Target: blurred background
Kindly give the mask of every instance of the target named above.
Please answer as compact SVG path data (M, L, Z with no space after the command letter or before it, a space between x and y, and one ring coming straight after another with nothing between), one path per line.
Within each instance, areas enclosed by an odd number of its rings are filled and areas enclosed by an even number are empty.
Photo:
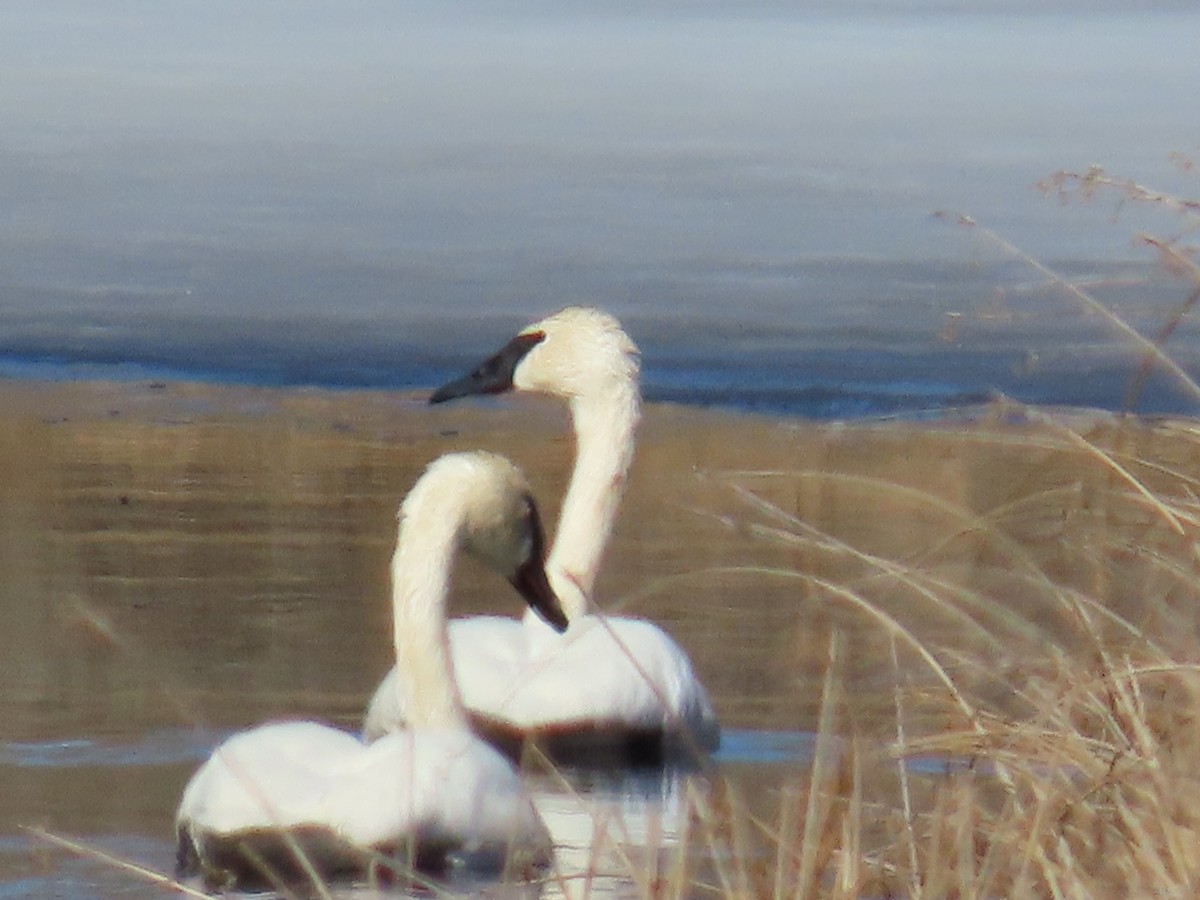
M1196 196L1195 84L1200 83L1200 16L1190 4L872 0L831 3L553 3L313 2L16 2L5 4L0 49L0 374L47 377L184 377L280 384L428 387L507 337L513 328L570 302L603 305L623 318L645 351L649 396L837 417L956 405L999 390L1035 402L1120 406L1136 350L996 242L954 222L966 213L1066 276L1084 281L1131 323L1153 333L1188 293L1134 237L1143 230L1175 236L1187 223L1162 204L1129 204L1118 189L1065 205L1034 186L1060 168L1084 173L1091 164L1178 196ZM1165 381L1145 392L1143 409L1191 408ZM1195 355L1195 333L1185 322L1171 348L1185 364Z

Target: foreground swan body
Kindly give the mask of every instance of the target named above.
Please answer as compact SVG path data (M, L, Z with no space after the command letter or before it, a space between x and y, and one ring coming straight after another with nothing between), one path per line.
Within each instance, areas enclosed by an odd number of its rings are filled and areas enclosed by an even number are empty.
M459 700L448 655L445 608L452 557L461 546L510 579L533 607L561 630L567 623L543 570L541 527L525 481L517 469L504 459L484 452L446 455L430 465L405 499L392 567L395 644L398 670L403 673L408 725L367 746L346 732L311 722L272 723L236 735L219 746L187 784L176 818L181 873L201 873L211 885L273 884L301 879L305 870L297 846L320 877L363 874L383 857L401 857L403 864L428 869L545 863L550 851L548 835L509 762L471 732Z
M719 744L719 727L706 693L683 650L662 629L644 620L588 614L590 599L632 460L640 403L637 349L613 317L595 309L568 308L528 327L469 375L434 392L431 403L463 396L517 390L550 394L568 400L577 441L576 461L547 563L547 574L572 624L564 635L555 635L535 618L476 617L450 623L451 650L464 704L472 712L477 728L507 750L530 736L561 762L656 762L681 752L710 751ZM400 727L409 715L395 670L379 685L366 713L363 734L369 741Z

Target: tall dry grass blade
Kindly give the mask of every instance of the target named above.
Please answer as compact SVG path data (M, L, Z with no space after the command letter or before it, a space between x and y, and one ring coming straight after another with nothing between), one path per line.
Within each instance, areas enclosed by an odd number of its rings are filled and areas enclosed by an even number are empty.
M1189 313L1200 300L1200 286L1198 286L1168 318L1163 327L1154 335L1153 340L1156 346L1164 347ZM1138 368L1131 378L1122 401L1122 408L1131 411L1135 409L1142 392L1153 370L1154 360L1148 356L1143 356ZM1194 267L1194 263L1181 255L1173 248L1164 248L1160 246L1160 250L1166 250L1175 255L1176 260L1184 262ZM1200 278L1200 270L1197 270L1197 277Z
M107 616L77 595L73 595L65 603L75 618L117 650L129 660L139 662L139 667L148 671L157 669L147 663L153 659L152 655L145 652L139 641L127 634L120 633ZM159 671L156 677L157 692L172 708L179 721L188 725L202 737L206 735L208 730L199 714L185 699L184 691Z
M662 709L672 709L673 705L660 686L650 675L632 651L611 625L608 614L595 609L592 615L600 621L606 632L629 662L639 677L655 696ZM710 753L697 742L696 737L684 724L678 713L673 713L679 738L686 747L687 753L693 763L710 776L716 772ZM566 639L572 639L567 634Z
M819 854L829 812L828 784L833 774L831 768L837 766L838 744L834 731L838 704L838 693L844 639L836 629L830 636L827 667L823 686L816 741L809 779L808 799L801 841L800 861L794 895L799 898L820 896L822 888Z
M291 887L286 880L251 843L243 842L239 845L239 852L261 880L271 886L272 890L281 896L293 900L303 900L303 896ZM321 880L316 875L315 871L306 868L306 875L317 884L321 884ZM317 889L317 895L328 900L328 895L323 886Z
M1033 572L1041 572L1028 551L1007 535L988 525L987 521L976 513L926 490L900 485L886 479L873 476L798 468L788 471L729 473L743 477L774 475L784 475L857 486L870 493L886 492L890 497L912 505L935 510L957 523L964 533L981 531L990 544L1006 553L1013 562L1025 565ZM732 485L735 494L760 511L778 518L789 526L801 530L813 529L811 525L739 485ZM897 563L873 556L822 532L816 532L835 545L892 575L902 575L906 570Z
M1111 176L1101 165L1092 165L1083 173L1061 170L1055 172L1037 184L1037 188L1047 193L1057 193L1061 200L1069 199L1071 187L1086 201L1092 199L1103 187L1119 193L1126 199L1172 209L1191 219L1200 218L1200 201L1180 197L1142 184L1129 179Z
M683 819L678 836L673 865L668 867L667 874L662 880L663 887L662 896L666 898L684 897L689 877L690 850L692 846L692 829L695 813L697 791L691 781L685 783L684 802L687 813Z
M1059 431L1075 442L1083 450L1097 460L1121 479L1153 509L1157 511L1180 536L1186 533L1179 516L1150 489L1146 486L1111 454L1075 431L1041 412L1031 409L1029 414L1048 427Z
M1156 756L1156 740L1147 722L1145 705L1138 679L1130 677L1131 666L1127 658L1122 663L1119 671L1105 673L1112 690L1116 695L1117 707L1122 714L1124 731L1133 747L1135 753L1144 760L1153 760Z
M863 751L859 738L855 736L848 749L851 768L851 784L850 795L846 799L847 807L842 819L842 830L839 858L835 884L839 896L847 898L859 897L864 879L862 870L863 852L863 782L862 759Z
M1034 818L1031 824L1021 857L1021 867L1015 883L1019 891L1022 885L1028 884L1030 889L1034 888L1032 873L1034 866L1053 898L1060 900L1064 897L1063 887L1060 881L1060 869L1048 855L1044 843L1044 833L1047 819L1057 819L1057 814L1051 814L1050 805L1044 795L1036 805Z
M1126 796L1118 793L1113 802L1116 820L1121 824L1133 850L1133 864L1139 872L1140 880L1160 885L1176 883L1167 870L1162 855L1154 851L1157 845L1157 834L1147 832L1142 816L1130 804Z
M254 798L260 809L268 818L277 823L281 822L282 818L269 799L259 788L257 784L247 771L243 768L228 747L218 747L214 752L214 757L219 756L223 763L236 778L249 796ZM309 881L313 890L321 900L333 900L329 891L316 867L291 830L281 826L277 831L298 865ZM250 847L243 845L242 852L251 857ZM261 873L268 877L272 874L268 866ZM260 868L267 865L260 860Z
M951 818L949 810L952 798L953 781L947 787L934 793L933 808L927 816L929 823L929 836L925 845L928 864L922 869L919 857L915 864L910 857L907 861L907 882L911 884L916 882L936 896L948 894L950 890L943 866L950 855L942 845L949 831L948 824Z
M981 530L990 546L1001 551L1030 576L1030 582L1042 585L1047 592L1053 592L1055 585L1034 561L1030 552L1008 536L988 524L984 518L925 491L896 486L882 479L838 473L820 473L798 470L798 474L860 486L868 490L894 490L907 500L934 508L958 522L963 534ZM735 494L761 512L776 517L801 534L815 534L831 546L904 585L942 609L948 609L935 588L959 591L957 587L938 580L928 573L918 573L910 566L868 553L815 528L741 486L732 485ZM989 602L985 608L989 615L1001 618L1008 626L1030 634L1034 631L1029 624L1001 606ZM990 633L960 610L952 610L953 614L964 617L984 639L992 639Z
M908 763L904 757L899 757L896 761L898 769L902 809L905 826L902 833L907 847L910 878L909 891L913 900L920 900L922 893L919 875L920 869L917 848L916 825L909 781ZM895 713L897 747L907 747L903 698L900 686L901 672L894 634L889 636L889 643L893 672L893 694Z
M978 809L973 805L962 804L960 808L962 820L956 830L955 864L959 895L966 897L973 896L978 874L977 870L976 835L979 830Z
M1178 384L1194 399L1200 401L1200 386L1182 367L1151 340L1144 336L1089 293L1039 260L1024 251L992 229L980 224L972 217L960 214L956 217L948 215L942 217L977 231L1010 254L1033 268L1053 283L1059 286L1087 308L1098 315L1119 333L1129 339L1173 377Z
M798 792L793 788L785 784L780 793L780 803L779 824L775 836L775 858L773 896L774 900L783 900L786 893L790 893L789 887L794 881L792 874L794 868L793 861L798 822L796 814Z
M592 851L589 861L588 869L581 873L573 875L562 870L557 853L553 858L551 871L547 880L557 885L564 897L573 898L577 897L573 882L583 880L583 898L590 897L593 883L599 873L597 867L601 847L598 846L600 837L598 821L593 821L593 830ZM585 802L583 797L560 769L535 742L527 742L523 750L522 768L533 766L539 770L547 773L554 783L557 790L564 793L577 803L582 811ZM631 870L633 864L626 859Z
M879 570L870 575L858 577L848 582L847 587L861 588L870 586L883 578L892 578L899 585L910 589L969 631L975 640L991 643L995 636L985 625L977 621L966 611L947 604L942 594L952 595L972 606L983 606L972 602L981 596L952 582L889 560L863 552L814 529L803 529L816 537L798 534L784 529L752 524L748 529L749 534L779 543L828 550L849 555ZM1031 635L1036 633L1032 625L1016 616L1007 615L993 603L989 603L983 611L995 618L1002 619L1015 630Z
M809 583L822 589L831 596L844 601L850 605L863 611L880 624L892 635L901 638L903 642L916 652L928 668L945 687L958 707L970 722L976 722L977 714L974 705L969 702L931 650L897 620L855 593L824 579L808 576L802 576Z
M1180 251L1178 239L1164 239L1145 233L1139 233L1138 239L1155 249L1160 255L1167 270L1175 274L1183 274L1200 283L1200 266L1190 253ZM1190 250L1194 253L1196 248L1184 248Z
M888 631L893 632L915 651L934 675L946 688L957 705L968 719L973 719L975 711L949 675L930 650L910 631L897 620L847 588L809 574L779 567L746 565L742 566L713 566L656 580L656 589L662 589L667 586L686 582L696 578L730 574L753 575L804 582L822 590L832 597L845 601L850 605L866 613Z
M721 897L738 897L736 884L737 880L729 870L733 842L730 835L732 812L729 803L730 786L726 780L718 780L714 785L714 790L705 803L697 804L697 817L703 825L708 859L712 861L719 883L716 887Z

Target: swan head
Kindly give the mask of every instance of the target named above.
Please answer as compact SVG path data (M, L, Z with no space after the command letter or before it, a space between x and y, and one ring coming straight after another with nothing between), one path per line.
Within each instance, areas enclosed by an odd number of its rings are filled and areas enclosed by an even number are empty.
M470 395L503 393L513 389L548 394L571 400L599 396L636 386L639 375L638 349L613 316L595 308L568 307L527 327L472 372L439 388L429 399L432 404Z
M512 462L499 455L482 451L446 454L431 463L406 497L400 509L401 523L444 520L457 514L457 530L460 546L509 580L534 611L557 631L565 631L568 621L560 601L550 585L545 569L545 539L540 517L525 476Z

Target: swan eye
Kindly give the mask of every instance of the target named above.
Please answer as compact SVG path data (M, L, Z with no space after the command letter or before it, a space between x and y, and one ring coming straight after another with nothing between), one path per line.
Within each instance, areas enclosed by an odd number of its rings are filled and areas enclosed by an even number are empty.
M487 360L469 377L483 384L487 393L498 393L512 389L515 369L524 358L534 347L545 339L546 335L542 330L516 336L495 355Z

